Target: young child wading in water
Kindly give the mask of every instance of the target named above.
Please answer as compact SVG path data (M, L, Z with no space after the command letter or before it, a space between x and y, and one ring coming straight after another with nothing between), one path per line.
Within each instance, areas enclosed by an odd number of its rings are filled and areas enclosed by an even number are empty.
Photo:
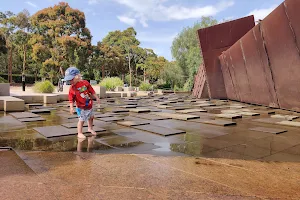
M96 135L96 133L93 129L93 121L94 117L93 108L93 97L96 98L98 104L100 104L100 100L96 94L94 90L88 81L84 80L81 79L80 71L76 68L75 67L71 67L66 70L65 75L65 81L70 81L72 85L71 86L69 91L70 113L72 114L74 113L74 109L73 104L75 100L76 104L76 111L79 118L78 125L77 124L78 134L78 138L82 138L82 139L86 138L82 131L84 123L84 122L88 121L88 131L93 134L91 135Z

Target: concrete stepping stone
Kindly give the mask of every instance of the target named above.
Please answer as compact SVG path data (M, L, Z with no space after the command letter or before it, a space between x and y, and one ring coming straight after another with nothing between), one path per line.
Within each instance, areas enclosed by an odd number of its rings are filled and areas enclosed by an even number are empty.
M148 122L136 121L119 121L121 122L117 122L117 124L130 127L135 126L143 125L147 125L151 123Z
M198 112L208 112L206 110L202 109L188 109L184 110L175 111L178 113L183 113L184 114Z
M212 125L223 126L229 126L236 125L236 122L234 122L226 120L206 120L208 121L204 121L203 123Z
M30 110L31 113L36 113L34 114L41 113L48 113L52 112L48 109L37 109L35 110Z
M277 124L286 126L299 127L300 127L300 122L286 121L283 121L275 123Z
M38 106L34 108L39 109L46 109L51 111L52 110L57 110L57 108L45 106Z
M215 116L219 118L236 119L241 118L242 118L242 115L236 114L216 114Z
M40 117L39 115L29 112L13 112L15 113L10 113L10 115L18 119L27 118L35 118Z
M77 122L73 123L68 123L62 124L60 125L69 129L72 128L77 128ZM84 127L88 127L87 123L86 123L82 126Z
M138 106L136 105L124 105L119 107L123 108L136 108Z
M47 120L41 117L35 117L33 118L25 118L17 119L21 122L34 122L41 121L45 121Z
M164 120L171 119L170 117L166 117L160 116L149 114L140 114L136 116L136 117L149 120Z
M274 134L278 134L283 133L288 131L286 130L272 128L262 127L257 127L255 128L250 128L249 130L260 132L270 133Z
M104 118L116 116L112 114L104 113L106 114L94 114L94 117L97 118Z
M71 129L65 128L67 127L59 126L48 126L44 127L38 127L33 129L35 130L47 138L58 137L66 136L71 135L76 135L77 133L77 128ZM102 132L106 130L98 127L93 127L94 131L98 132ZM83 128L83 133L88 133L87 128Z
M171 110L177 110L175 111L182 110L186 110L191 108L189 107L178 107L180 106L176 107L168 108Z
M136 113L141 113L150 112L150 109L138 108L134 109L131 109L128 111Z
M157 108L164 109L172 108L174 106L162 105L158 105Z
M208 103L203 103L201 104L194 104L193 107L205 107L216 106L216 104Z
M264 114L271 115L276 113L276 111L274 110L255 110L256 113Z
M115 102L115 99L107 99L106 102L113 103Z
M26 104L26 106L31 107L38 107L43 106L43 104L37 103L33 103L29 104Z
M0 117L0 123L1 129L0 133L1 135L1 131L9 130L13 129L17 129L25 127L26 125L15 118L11 116L2 116L4 117Z
M200 116L194 115L183 114L179 114L171 113L162 112L160 113L156 113L154 114L159 116L171 118L173 119L184 120L186 121L187 120L200 118Z
M99 120L107 122L121 121L125 119L118 117L107 117L105 118L99 118Z
M136 128L136 129L145 131L153 133L164 136L169 136L174 135L181 134L185 133L185 131L174 129L173 129L162 127L151 125L142 125L140 126L135 126L132 128Z
M275 124L284 120L276 118L262 118L260 119L256 119L251 121L257 122L271 124Z
M277 115L272 115L271 118L275 118L282 119L290 121L295 120L293 119L298 119L299 117L300 116L286 115L275 114Z
M127 109L114 109L110 112L116 113L129 112L129 110Z
M244 116L259 116L260 114L261 113L249 112L238 112L237 114Z

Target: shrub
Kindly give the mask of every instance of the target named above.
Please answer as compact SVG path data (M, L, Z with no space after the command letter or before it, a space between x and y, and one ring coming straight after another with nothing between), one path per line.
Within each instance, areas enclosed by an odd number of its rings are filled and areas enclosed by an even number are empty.
M33 89L35 92L40 93L53 93L53 92L55 88L54 86L50 81L46 80L47 81L37 82L35 83Z
M124 83L120 78L116 77L111 77L109 78L105 78L100 82L100 86L104 86L107 90L113 90L118 86L123 86L124 84Z
M140 84L139 89L142 91L148 91L152 90L152 85L148 83L143 82L143 83Z
M9 82L5 79L1 77L0 78L0 83L7 83Z

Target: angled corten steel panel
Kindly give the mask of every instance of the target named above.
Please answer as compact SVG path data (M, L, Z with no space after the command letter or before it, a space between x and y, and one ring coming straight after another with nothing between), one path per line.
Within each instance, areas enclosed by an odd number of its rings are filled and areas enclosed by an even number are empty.
M278 108L279 106L276 92L275 91L275 86L269 60L266 47L264 42L263 35L261 29L261 24L259 24L252 29L255 39L257 47L260 57L261 63L260 67L262 68L265 73L265 77L269 92L270 98L270 102L269 102L266 104L265 105Z
M300 47L300 27L299 23L300 15L299 9L300 11L300 1L298 0L285 0L284 4L286 11L286 13L293 29L298 48Z
M221 67L223 75L225 87L228 99L234 100L238 100L233 83L232 77L229 70L229 59L230 59L226 52L225 52L220 56L219 57L221 65Z
M251 89L252 96L251 103L254 103L262 105L268 105L271 101L271 96L266 78L266 74L264 69L262 66L262 62L260 54L257 45L253 30L250 30L240 41L244 59L245 65L247 72L249 83L249 85Z
M204 58L205 67L206 71L206 75L210 90L211 96L211 98L222 99L227 98L225 87L224 83L223 76L221 69L220 61L219 61L218 57L220 54L228 48L223 48L225 49L216 49L212 51L208 52L203 52Z
M293 30L288 19L285 6L282 4L260 23L263 31L264 39L266 43L267 50L274 82L279 103L280 107L293 110L300 111L300 67L300 62L299 49L298 49ZM294 25L295 26L299 26L299 23Z
M226 50L238 40L246 33L254 27L254 16L250 16L244 18L220 24L210 27L203 29L198 30L198 34L203 55L205 65L205 69L207 77L207 81L209 86L210 92L212 98L227 98L224 82L219 59L218 58L222 52Z
M228 22L222 23L217 25L202 29L198 30L198 34L201 46L202 52L207 52L215 49L219 49L232 46L234 43L242 37L250 30L255 26L254 17L255 16L249 16L247 17L246 17L235 20Z
M239 93L240 99L242 102L246 102L250 103L253 102L252 93L250 86L249 81L248 73L245 64L245 60L244 60L241 46L240 41L236 43L229 49L232 61L232 71L233 69L235 75L236 83Z

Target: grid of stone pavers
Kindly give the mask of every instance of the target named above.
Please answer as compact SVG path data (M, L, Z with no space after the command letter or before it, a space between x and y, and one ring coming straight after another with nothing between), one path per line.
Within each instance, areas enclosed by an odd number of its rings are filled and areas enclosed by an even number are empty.
M94 129L98 135L92 138L88 131L86 124L83 130L88 138L82 141L76 138L77 131L76 127L77 119L76 114L70 116L68 102L62 102L55 105L45 105L33 104L27 105L28 111L20 113L9 113L1 117L0 122L0 126L4 128L0 135L4 146L5 142L15 148L30 150L73 151L92 151L102 153L140 153L162 155L217 157L245 159L275 160L300 158L300 137L299 130L300 122L298 113L265 107L221 100L196 99L187 95L168 94L170 95L127 98L115 98L103 99L100 106L95 105L95 114ZM1 122L9 120L16 124L16 128L10 127Z

